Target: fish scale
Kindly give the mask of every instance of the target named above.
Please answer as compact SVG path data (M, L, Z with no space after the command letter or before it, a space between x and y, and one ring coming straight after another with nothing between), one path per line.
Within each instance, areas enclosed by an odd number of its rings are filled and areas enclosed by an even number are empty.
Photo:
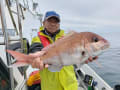
M63 66L66 66L75 64L80 65L80 64L85 62L90 56L92 57L100 55L102 52L108 48L109 48L109 42L102 37L92 32L72 32L72 33L58 40L54 43L42 49L42 51L46 51L44 52L46 53L39 57L41 58L39 59L43 60L43 63L49 65L48 69L53 72L60 71ZM26 55L19 53L15 51L7 50L7 52L11 54L14 58L16 58L20 65L20 62L28 64L32 64L31 62L35 57L30 55ZM14 63L14 67L15 66L17 63ZM17 66L19 66L18 64Z

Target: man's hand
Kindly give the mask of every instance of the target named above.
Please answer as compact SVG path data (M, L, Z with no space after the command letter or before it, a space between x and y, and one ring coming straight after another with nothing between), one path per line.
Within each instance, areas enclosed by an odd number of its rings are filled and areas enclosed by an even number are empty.
M98 56L94 56L96 57L89 57L88 60L85 61L86 64L95 60L98 59Z
M40 51L32 54L28 54L30 55L34 57L34 58L31 63L32 67L35 68L39 68L40 70L44 70L43 69L48 67L48 64L44 65L42 59L41 61L40 57L45 54L45 51Z

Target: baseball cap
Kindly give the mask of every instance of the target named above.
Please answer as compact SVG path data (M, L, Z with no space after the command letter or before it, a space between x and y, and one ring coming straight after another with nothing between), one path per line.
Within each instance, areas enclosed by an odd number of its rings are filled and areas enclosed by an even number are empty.
M55 17L58 21L59 23L60 21L60 15L58 14L54 11L49 11L47 12L46 13L44 19L45 20L50 19L48 18Z

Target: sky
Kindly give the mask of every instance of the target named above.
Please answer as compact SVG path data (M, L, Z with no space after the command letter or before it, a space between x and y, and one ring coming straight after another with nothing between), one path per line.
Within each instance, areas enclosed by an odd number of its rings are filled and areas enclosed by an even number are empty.
M55 11L60 14L61 18L61 28L68 30L87 31L106 31L104 32L111 31L119 31L120 27L120 0L33 0L34 2L38 2L39 4L39 8L38 6L37 10L44 15L46 11Z
M61 24L60 22L61 28L62 30L63 28L66 32L74 30L79 32L83 31L87 31L98 32L120 32L120 0L31 0L31 2L28 2L29 5L32 10L32 1L34 2L38 2L38 6L36 10L40 13L44 15L46 11L55 11L60 14L61 20ZM31 18L29 14L30 20L26 20L28 21L26 26L30 24L35 27L39 28L40 24L38 20L36 23L35 18ZM10 20L7 15L6 17L7 19L5 20L8 20L8 27L9 27L13 26L11 22L10 24ZM34 23L35 24L31 23L32 20ZM17 18L16 15L15 17ZM24 0L25 1L27 0Z

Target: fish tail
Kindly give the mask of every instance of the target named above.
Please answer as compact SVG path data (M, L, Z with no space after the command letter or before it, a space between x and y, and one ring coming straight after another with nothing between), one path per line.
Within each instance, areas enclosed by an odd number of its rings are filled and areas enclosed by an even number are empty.
M7 52L11 55L16 59L16 62L21 62L28 63L29 64L32 58L30 55L26 55L22 53L16 51L8 50L7 48L6 52Z

